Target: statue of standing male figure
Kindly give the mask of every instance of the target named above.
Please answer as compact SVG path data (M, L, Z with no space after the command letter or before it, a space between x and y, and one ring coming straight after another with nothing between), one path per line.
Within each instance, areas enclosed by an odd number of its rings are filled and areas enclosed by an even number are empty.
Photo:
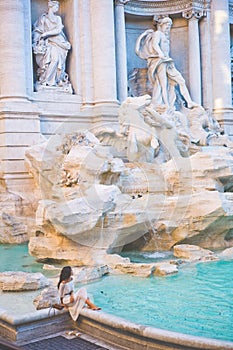
M52 88L56 90L65 92L72 93L72 88L68 78L68 75L65 71L66 60L68 51L71 47L63 31L64 27L62 23L61 17L56 14L59 9L59 1L49 0L48 3L48 11L40 16L38 20L35 22L33 32L33 51L35 55L37 63L39 67L37 71L38 79L36 86L36 91L45 88Z
M192 108L198 105L190 99L191 98L184 79L181 74L176 68L172 59L169 55L170 49L170 32L172 24L171 18L167 17L157 19L154 15L154 20L157 24L157 30L149 29L142 33L137 40L135 50L137 55L141 58L147 60L148 72L148 78L153 88L152 95L152 105L156 107L157 106L164 105L168 107L173 107L176 99L175 86L178 85L181 93L187 104L188 108Z

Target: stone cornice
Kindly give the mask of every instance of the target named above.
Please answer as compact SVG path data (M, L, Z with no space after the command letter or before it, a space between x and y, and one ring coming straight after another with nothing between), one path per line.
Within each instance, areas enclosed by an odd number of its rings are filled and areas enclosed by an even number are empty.
M153 0L130 0L125 6L125 12L129 14L140 15L145 16L157 14L155 15L167 15L179 13L188 13L188 11L195 13L203 13L211 9L210 8L211 0L163 0L159 1Z

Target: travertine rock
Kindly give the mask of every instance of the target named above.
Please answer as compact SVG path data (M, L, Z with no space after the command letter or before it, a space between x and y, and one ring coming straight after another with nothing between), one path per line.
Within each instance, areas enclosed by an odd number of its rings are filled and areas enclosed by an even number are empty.
M36 200L34 203L33 189L31 195L27 194L27 196L20 193L11 193L4 187L0 185L0 243L19 244L28 241L31 232L35 230L35 213L37 206Z
M173 251L174 249L174 256L178 258L183 258L193 260L198 260L202 258L213 257L214 255L215 254L211 251L206 249L204 249L198 246L185 244L180 244L182 245L178 245L174 246Z
M56 304L54 303L60 304L60 300L57 287L55 285L54 287L50 287L45 289L33 300L33 304L34 304L37 310L48 308L52 306L52 304Z
M109 273L109 267L106 265L99 266L93 267L76 268L74 267L72 268L74 275L74 282L79 283L81 283L96 280L100 278Z
M124 262L126 263L116 264L114 267L114 271L119 273L130 274L136 276L145 277L149 277L153 275L162 276L173 274L178 272L178 269L176 265L168 262L152 263L148 264L136 263L130 263Z
M39 289L44 288L50 284L49 280L48 280L43 274L39 273L13 272L9 271L8 272L4 272L0 273L0 290L5 291L16 291L35 290Z
M69 135L63 139L59 135L43 144L43 153L40 145L27 150L27 161L34 174L41 192L41 198L36 215L36 233L30 237L29 248L30 253L40 259L62 260L78 266L104 265L112 253L117 253L124 249L135 249L147 251L170 250L176 244L189 244L211 249L220 249L232 246L233 242L232 234L233 202L232 190L233 162L231 143L221 146L201 146L200 142L196 142L194 153L192 140L188 126L188 117L181 113L164 111L160 113L144 106L147 100L143 97L132 101L120 111L121 131L97 129L96 136L88 131L83 131ZM152 129L150 137L144 139L145 134L134 129L132 109L134 105L141 119L140 126L147 123L146 134ZM133 147L141 162L133 162ZM115 137L124 147L117 151ZM128 123L132 123L131 135L128 129ZM201 114L206 113L202 108L197 107ZM209 134L201 125L207 139ZM155 148L156 139L160 141ZM118 257L119 263L123 261Z
M171 264L168 262L163 262L159 263L156 263L156 268L154 272L154 275L160 276L164 276L173 274L178 273L178 269L176 265L175 264Z
M224 250L220 253L217 254L218 257L222 259L233 259L233 247L229 248L228 248Z
M120 273L129 274L137 276L146 277L150 277L154 273L156 266L155 268L155 264L149 264L131 263L121 263L123 264L118 264L114 266L114 270Z
M22 243L28 241L28 236L27 231L28 227L22 222L22 218L17 218L8 214L4 212L2 212L1 219L0 242L3 243L18 243L16 244Z

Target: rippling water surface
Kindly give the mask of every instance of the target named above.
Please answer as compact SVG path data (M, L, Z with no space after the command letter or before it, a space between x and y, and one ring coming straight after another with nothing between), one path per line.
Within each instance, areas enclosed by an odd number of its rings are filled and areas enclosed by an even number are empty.
M43 264L37 263L35 259L31 256L29 255L28 250L28 245L26 244L17 245L5 244L0 244L0 272L9 271L13 271L36 272L42 272L42 270Z
M194 335L225 340L233 341L233 261L217 261L219 262L200 263L192 267L181 269L178 274L171 276L163 277L141 278L123 275L121 276L110 276L88 286L88 291L92 293L97 304L101 305L104 311L127 319L134 322L159 328Z
M202 263L179 269L179 273L172 276L162 277L140 278L127 275L110 275L96 282L86 285L88 292L93 295L95 302L102 307L103 311L126 319L134 322L159 328L194 335L225 340L233 341L233 260ZM16 246L0 245L0 271L26 271L35 272L39 271L45 274L52 274L41 269L43 264L39 264L28 254L27 245ZM33 300L39 291L23 293L0 293L0 307L17 314L35 311ZM143 256L143 262L150 262L168 258L170 254L156 252ZM131 259L139 262L142 258L132 253Z

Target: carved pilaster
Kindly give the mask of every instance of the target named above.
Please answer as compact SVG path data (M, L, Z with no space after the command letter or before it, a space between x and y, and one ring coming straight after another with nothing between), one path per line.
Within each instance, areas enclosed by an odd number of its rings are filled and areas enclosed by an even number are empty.
M213 105L213 99L212 76L212 71L211 48L211 16L209 12L207 12L207 16L200 21L199 26L200 35L201 53L201 60L202 82L202 105L206 110L212 111Z
M191 10L193 11L185 11L185 18L188 18L188 27L189 49L189 75L190 91L192 99L199 104L201 104L201 71L200 52L200 48L199 25L199 21L201 13Z
M95 107L97 104L104 105L117 105L116 94L116 73L115 50L114 25L114 16L113 9L114 5L112 1L106 0L101 0L101 7L98 1L92 0L90 2L91 7L90 12L92 37L91 38L92 42L91 45L93 61L93 78L94 87L93 94L95 102Z
M222 125L225 121L229 124L229 115L227 110L232 107L231 75L230 41L229 10L229 0L212 0L211 17L212 29L211 45L212 63L212 73L213 95L213 105L215 117Z
M126 43L125 22L125 18L124 5L130 0L115 0L115 29L116 35L115 33L116 45L116 66L118 74L117 75L117 96L119 101L121 102L125 100L127 96L127 70Z
M26 2L10 0L11 1L0 1L0 46L1 50L0 61L0 75L1 97L12 98L27 98L26 84L27 86L25 71L26 73L26 63L25 59L26 55L25 50L25 29L24 25L25 21L24 15ZM30 51L26 54L30 55Z

